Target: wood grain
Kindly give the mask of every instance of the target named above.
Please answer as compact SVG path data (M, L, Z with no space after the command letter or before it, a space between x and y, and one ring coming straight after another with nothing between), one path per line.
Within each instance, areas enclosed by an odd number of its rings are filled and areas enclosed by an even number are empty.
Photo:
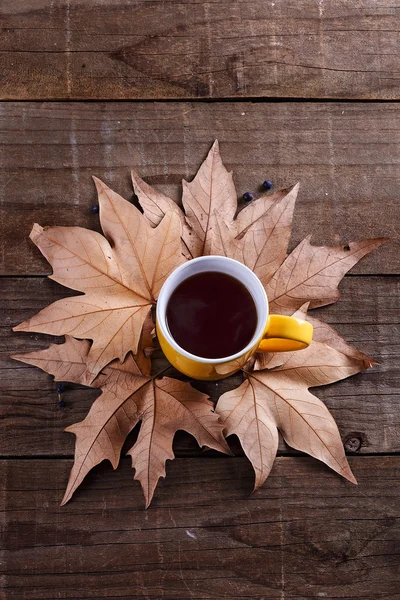
M352 486L316 462L305 458L278 458L267 483L251 497L252 476L245 458L179 459L168 465L168 478L160 482L153 505L145 512L140 491L127 459L116 472L102 464L89 475L72 502L62 508L58 506L70 466L70 460L4 460L0 464L3 509L1 516L6 548L0 568L4 597L8 600L48 600L59 597L82 600L87 598L200 599L247 598L277 600L294 597L303 600L315 598L365 600L400 599L398 557L400 537L399 523L400 457L354 457L349 460L360 485Z
M338 303L322 309L314 310L313 314L334 325L347 340L382 363L368 371L333 385L315 389L318 396L327 404L338 424L343 440L359 439L361 453L379 453L400 451L400 424L398 416L399 403L400 371L397 358L400 352L400 328L398 317L400 306L400 277L346 277L341 285L342 297ZM0 311L4 318L0 333L0 454L4 456L53 455L71 456L73 452L74 436L62 432L65 427L84 418L98 392L69 384L63 397L66 404L64 409L58 408L55 386L52 378L39 370L9 359L10 354L46 347L50 342L50 336L12 333L11 327L38 311L47 304L72 292L47 279L39 278L3 278ZM239 385L242 380L240 374L219 382L194 382L195 386L216 400L220 394ZM200 454L195 441L187 435L182 434L177 437L175 447L178 455ZM155 362L155 372L162 370L167 364L159 357ZM294 452L281 443L280 453ZM126 445L127 450L135 439L136 431ZM171 369L170 376L183 377ZM233 444L234 451L240 452L239 444Z
M0 107L0 178L0 275L42 275L50 272L49 266L28 238L33 222L38 221L42 225L78 225L98 229L98 216L90 213L90 206L97 201L91 176L96 174L128 199L134 197L128 173L134 165L146 180L178 200L181 193L181 178L192 179L215 137L220 139L223 159L229 169L233 169L239 197L248 189L258 194L262 180L272 179L276 187L287 187L300 179L301 184L295 212L292 247L311 232L314 244L332 244L369 237L387 236L394 240L364 259L352 272L365 274L400 273L400 209L399 176L400 154L400 108L397 104L323 103L228 103L163 103L159 104L127 103L52 103L3 103Z
M399 554L400 550L399 509L400 456L382 456L400 452L399 392L400 386L400 227L400 107L397 103L338 102L342 99L400 99L399 7L390 0L359 0L355 3L338 0L217 1L105 0L1 1L0 100L17 100L0 103L0 458L0 600L76 600L108 598L155 600L251 599L400 600ZM99 231L98 217L89 211L97 201L91 175L96 175L134 202L128 171L134 166L147 181L179 202L182 178L191 180L215 138L219 139L225 165L233 171L239 199L246 190L258 194L263 179L272 179L276 189L300 181L291 248L312 232L314 244L331 244L387 235L392 241L364 259L341 284L342 298L337 304L313 312L381 363L372 370L315 391L335 416L359 486L352 486L317 461L297 455L281 442L273 471L264 486L252 496L253 472L235 437L229 440L236 455L233 459L201 452L191 437L179 431L173 445L178 458L167 465L167 479L160 482L152 507L144 512L142 494L125 457L115 473L107 462L94 468L67 507L59 508L72 463L74 436L63 432L65 427L84 418L98 391L68 384L63 396L65 407L60 409L52 377L10 359L9 354L45 347L51 341L49 336L13 334L10 328L57 299L74 293L45 278L51 269L28 238L33 223L83 226ZM193 384L214 399L241 382L240 374L217 383L197 382ZM155 355L154 370L166 365L160 354ZM137 427L124 445L127 450L137 436ZM283 99L318 99L322 102L290 102ZM67 100L63 102L32 102L28 100Z
M273 2L254 1L250 3L239 0L215 2L182 0L178 3L145 0L116 2L109 0L62 0L56 3L3 0L2 4L1 79L0 95L1 99L133 99L259 97L338 98L399 99L399 9L391 0L360 0L356 4L343 1L286 0Z

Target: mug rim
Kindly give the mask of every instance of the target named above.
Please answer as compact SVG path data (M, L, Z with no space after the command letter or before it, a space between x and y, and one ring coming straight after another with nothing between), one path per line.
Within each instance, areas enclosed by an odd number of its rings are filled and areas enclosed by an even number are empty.
M245 265L234 259L223 256L215 255L208 255L189 260L178 267L171 273L165 281L160 291L157 302L156 313L156 324L160 329L164 337L176 352L191 360L205 364L222 364L239 358L252 349L262 336L265 330L268 320L269 310L268 299L264 288L260 280L254 272ZM167 292L167 284L170 280L195 263L204 262L214 262L216 259L225 262L234 263L235 267L245 271L251 276L262 297L265 315L258 315L257 299L253 295L250 289L242 282L251 294L255 303L257 311L257 325L256 330L249 343L243 349L236 353L225 357L217 358L209 358L198 356L187 351L176 342L169 331L166 322L166 310L169 298L177 286L174 286L166 301L164 298Z

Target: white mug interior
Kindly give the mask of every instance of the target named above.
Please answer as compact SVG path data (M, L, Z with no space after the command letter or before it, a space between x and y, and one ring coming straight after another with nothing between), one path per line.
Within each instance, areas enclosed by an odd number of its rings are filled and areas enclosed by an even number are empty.
M157 301L157 323L163 335L172 347L184 356L198 362L218 364L237 359L251 349L262 337L266 327L268 316L268 300L264 289L258 277L246 266L233 259L221 256L205 256L188 261L172 272L163 285ZM180 283L189 277L198 273L210 271L225 273L239 280L248 289L255 303L257 314L257 325L255 333L249 343L240 351L230 356L214 359L197 356L188 352L176 343L167 326L166 317L167 304L173 292Z

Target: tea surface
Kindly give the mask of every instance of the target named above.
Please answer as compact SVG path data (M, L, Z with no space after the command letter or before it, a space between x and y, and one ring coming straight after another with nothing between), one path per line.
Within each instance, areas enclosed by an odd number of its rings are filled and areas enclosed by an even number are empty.
M232 355L243 349L251 340L255 332L257 324L257 310L252 296L245 286L237 279L224 273L211 271L196 274L188 278L178 285L169 299L166 313L167 325L172 336L178 345L194 355L205 358L220 358Z

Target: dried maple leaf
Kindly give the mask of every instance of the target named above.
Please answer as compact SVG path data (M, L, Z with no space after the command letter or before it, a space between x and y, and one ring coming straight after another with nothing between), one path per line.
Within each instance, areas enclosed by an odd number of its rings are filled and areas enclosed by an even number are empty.
M286 442L295 449L305 452L322 461L350 481L356 482L347 462L338 429L332 416L326 407L319 399L309 392L308 388L332 383L348 377L371 366L370 361L352 357L324 343L315 341L306 349L299 352L271 354L264 364L257 366L264 369L246 372L247 377L240 387L221 396L216 408L225 426L226 435L236 434L255 471L255 490L263 483L271 470L278 446L278 430L280 430Z
M309 392L308 388L335 382L371 367L376 362L346 342L333 328L317 319L307 316L309 303L305 303L292 316L312 321L314 328L313 342L307 349L295 352L259 353L245 368L246 379L240 387L221 396L216 409L225 425L225 435L236 434L255 471L255 490L263 483L271 470L278 445L278 429L289 445L321 460L350 481L356 483L348 465L338 429L332 416L322 402Z
M209 236L210 217L216 209L223 210L227 219L232 220L237 210L237 198L232 176L225 168L220 157L218 142L216 140L192 182L183 181L183 192L182 201L185 212L184 216L174 201L149 186L133 171L132 176L134 189L145 214L153 225L157 225L162 217L170 211L179 214L183 225L182 236L184 248L184 253L194 258L209 253Z
M313 326L313 340L316 342L322 342L348 356L364 361L366 365L371 366L378 364L376 360L373 359L346 342L330 325L318 319L308 315L307 319Z
M145 183L136 173L132 174L134 188L146 216L152 225L156 226L165 215L171 212L178 215L183 227L182 240L185 255L191 257L207 254L224 255L242 262L256 273L264 285L269 299L271 312L278 312L290 314L307 301L312 309L337 301L340 296L337 286L345 274L364 256L387 240L383 238L354 242L338 247L312 246L308 237L304 240L286 257L291 231L294 207L299 188L298 184L287 189L264 195L245 206L234 219L237 209L236 193L231 174L225 169L220 156L218 142L216 141L192 182L183 181L183 212L174 201Z
M312 246L308 237L298 245L277 270L265 287L269 299L271 312L289 313L298 308L305 302L310 301L310 308L320 307L337 301L340 296L338 284L347 272L363 257L371 251L387 241L386 237L358 242L350 242L344 246L328 247L324 246L320 247Z
M193 256L201 256L209 253L210 242L209 238L210 224L210 218L217 209L223 214L228 222L232 221L237 210L237 195L233 181L232 172L228 172L224 166L221 159L218 142L216 140L192 182L183 181L182 203L184 208L187 222L193 233L190 248Z
M153 188L148 184L133 170L131 173L132 181L135 193L137 196L148 220L153 227L157 227L165 215L172 212L177 215L181 222L182 230L182 253L189 259L194 257L189 249L191 245L190 237L192 234L191 230L186 220L184 214L176 203L170 198L164 194Z
M267 291L271 312L281 312L305 319L307 310L337 301L339 297L338 285L346 272L366 254L386 239L366 240L332 248L312 246L307 237L287 257L287 252L298 185L262 196L239 211L232 175L224 168L216 141L192 182L183 181L183 212L174 201L145 183L136 173L132 173L133 184L145 216L97 179L101 224L106 237L80 228L34 228L31 236L53 267L53 279L85 294L56 302L15 329L57 334L66 333L93 341L92 345L68 337L64 345L14 358L39 366L59 379L87 383L103 390L85 420L69 428L77 436L75 461L64 500L66 502L91 468L106 458L116 467L124 440L138 422L142 423L137 442L129 452L148 506L159 478L165 475L165 461L173 457L172 440L177 429L183 429L193 434L201 445L229 452L221 433L222 426L206 397L184 383L167 378L150 378L153 326L148 312L168 274L182 261L205 254L221 254L243 262L257 274ZM240 387L223 395L217 405L227 435L237 434L256 472L255 488L268 476L276 453L279 429L289 445L320 459L349 480L355 482L347 462L336 424L324 404L307 390L311 387L332 383L370 367L374 361L347 343L331 326L307 316L314 326L314 340L308 348L298 352L255 355L245 368L246 379ZM232 366L220 365L221 374Z
M30 236L53 267L52 279L63 285L84 293L84 295L59 300L41 311L36 315L14 328L15 331L32 331L56 335L67 334L82 339L91 339L93 343L88 353L86 382L90 383L104 366L117 357L122 361L130 350L136 352L144 321L156 299L163 283L173 269L183 261L179 241L181 229L180 219L172 211L166 215L154 230L137 208L96 179L100 208L100 221L106 238L95 232L77 227L51 227L43 228L35 224Z
M307 314L309 303L304 303L293 315L295 318L306 319L313 325L313 343L320 342L337 350L344 355L360 360L361 364L365 364L364 368L372 367L377 362L348 343L329 325ZM280 352L275 353L265 352L256 353L255 359L246 367L246 370L255 370L272 369L282 365L288 360L290 355L296 353Z
M345 246L327 247L312 246L308 238L302 241L285 260L288 239L280 239L280 229L276 224L274 233L269 238L265 235L260 234L260 240L267 240L261 251L262 241L256 244L256 233L253 226L241 240L234 237L234 233L224 222L220 215L214 222L211 238L211 254L224 255L235 259L245 264L256 273L266 289L271 313L289 314L308 300L311 308L320 307L337 301L340 296L338 285L343 277L361 258L387 240L383 238L351 242ZM297 192L297 186L295 186L296 194L291 197L291 192L273 208L264 218L264 228L272 226L275 220L271 223L270 215L277 213L282 210L284 225L282 229L290 232L290 223ZM290 206L289 216L285 210L286 206Z
M75 460L62 504L66 503L91 469L104 460L109 460L115 469L118 465L122 446L128 434L141 421L141 426L137 441L129 451L136 478L140 481L144 494L147 508L150 503L159 478L165 476L165 462L174 458L172 443L176 430L184 430L193 435L200 445L226 453L231 453L222 434L222 427L207 396L199 392L186 383L166 377L160 379L142 374L140 369L143 364L148 372L149 361L141 350L148 341L143 335L139 356L128 355L124 363L113 361L92 381L91 387L100 388L102 393L93 404L86 418L65 430L76 435ZM85 383L86 363L90 350L89 342L76 340L67 335L65 344L54 344L45 350L14 356L14 359L36 366L53 375L58 380ZM149 327L146 336L151 332Z
M190 258L211 254L224 254L241 261L254 270L263 281L267 281L286 257L287 247L290 236L294 205L298 191L298 185L262 196L241 210L234 219L238 209L236 192L231 174L227 171L222 162L217 140L192 182L183 181L183 192L182 201L185 212L181 210L175 202L143 181L136 172L131 172L134 189L145 214L152 226L157 226L166 214L173 212L179 216L182 226L182 247L184 255ZM217 249L225 240L229 247L223 251Z
M271 200L268 196L262 196L240 212L237 219L229 226L225 221L223 214L219 211L215 211L211 222L210 241L210 254L227 256L235 259L249 267L259 278L265 286L286 257L291 232L294 207L300 185L296 184Z

